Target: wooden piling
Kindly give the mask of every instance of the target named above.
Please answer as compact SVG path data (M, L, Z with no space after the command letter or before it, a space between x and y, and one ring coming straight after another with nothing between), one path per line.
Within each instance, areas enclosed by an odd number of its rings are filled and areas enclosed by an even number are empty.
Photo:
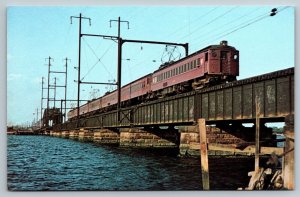
M259 171L259 167L260 151L260 123L261 125L260 120L260 115L261 117L260 108L260 102L259 104L258 99L256 96L256 102L255 100L256 106L256 126L255 124L256 128L255 141L255 172L258 172Z
M208 156L207 144L206 131L206 123L205 119L198 119L199 130L200 138L200 148L201 162L202 178L202 182L203 190L208 190L210 189L209 182L209 175Z
M284 134L286 138L285 147L284 163L283 168L284 188L291 190L295 189L294 188L295 175L294 164L294 139L295 141L294 132L294 115L290 115L285 118L285 121Z

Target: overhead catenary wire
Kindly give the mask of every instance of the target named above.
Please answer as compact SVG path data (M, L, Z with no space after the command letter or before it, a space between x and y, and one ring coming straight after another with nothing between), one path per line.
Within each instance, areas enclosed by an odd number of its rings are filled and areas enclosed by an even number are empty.
M219 15L211 20L205 24L200 26L190 33L190 34L180 37L179 40L183 39L190 36L191 35L200 30L204 28L217 20L224 16L228 14L238 7L240 6L236 6L228 10L220 15Z
M203 35L204 37L204 38L211 35L211 33L216 32L216 31L221 29L222 31L222 28L229 25L239 21L247 16L248 16L256 12L262 8L260 7L261 8L256 8L237 18L235 18L232 20L220 26L216 26L216 28L212 29L207 32L203 32L205 33L199 35L192 41L196 41L200 39L203 39Z
M214 11L220 7L215 7L213 8L207 12L206 12L202 15L201 15L192 21L189 25L190 25L194 23L199 21L197 20L204 18L210 14ZM167 36L164 37L167 38L171 36L173 36L179 33L183 30L185 30L186 25L183 25L181 26L167 35Z
M110 76L110 77L114 78L112 74L107 68L103 62L101 60L111 48L113 44L113 43L110 45L102 55L100 58L98 56L91 46L88 43L85 39L83 39L84 41L97 59L96 63L91 67L81 80L83 80L91 71L99 62L103 65L105 69L108 73Z
M241 29L245 28L249 26L266 18L271 17L270 15L270 11L267 12L259 16L242 23L221 33L214 35L214 38L208 41L211 42L217 40L224 37L225 36L229 35ZM288 8L290 6L286 6L281 9L280 9L276 12L278 13ZM205 43L205 40L204 42L201 43ZM215 37L216 36L218 37Z

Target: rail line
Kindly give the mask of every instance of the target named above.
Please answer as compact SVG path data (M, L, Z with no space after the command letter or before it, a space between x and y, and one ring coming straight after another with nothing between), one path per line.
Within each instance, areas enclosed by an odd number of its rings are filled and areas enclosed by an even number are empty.
M195 124L198 118L204 118L209 122L213 122L225 120L241 120L251 122L255 120L256 111L255 107L257 102L260 106L260 113L263 118L277 121L294 112L294 68L289 68L249 78L229 83L206 88L199 90L156 100L122 109L120 122L117 121L117 110L112 111L79 119L79 125L76 120L66 122L62 124L53 125L53 131L71 130L81 128L112 128L129 127L175 125L191 125Z

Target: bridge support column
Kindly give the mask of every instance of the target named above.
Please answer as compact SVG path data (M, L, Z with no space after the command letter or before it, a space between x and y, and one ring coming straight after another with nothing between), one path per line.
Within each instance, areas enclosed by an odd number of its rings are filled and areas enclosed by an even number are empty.
M118 145L120 141L120 136L118 132L113 130L107 129L97 129L93 130L93 139L94 143L101 144L105 144Z
M62 131L61 136L63 138L69 138L70 132L68 131Z
M79 141L90 142L94 141L93 140L94 135L93 131L88 130L84 129L80 129L79 131L78 138Z
M231 134L224 130L218 128L214 126L206 126L207 138L208 145L209 147L208 151L208 155L234 155L238 154L243 155L249 154L244 152L235 150L236 144L246 142L238 136ZM180 155L185 156L200 156L200 151L199 153L200 148L199 133L198 126L179 126L180 138L180 146L179 144L180 151Z
M131 128L124 128L120 129L120 146L127 147L153 148L174 148L178 147L178 134L177 130L173 129L169 129L151 128L147 129Z
M179 127L180 136L180 140L179 151L180 155L185 156L197 156L201 155L199 153L200 148L199 143L199 133L197 128L195 127L197 126L183 126Z
M52 136L57 137L61 137L62 132L60 131L54 131L52 134Z
M77 130L71 130L69 134L69 138L74 140L78 140L79 135L79 131Z

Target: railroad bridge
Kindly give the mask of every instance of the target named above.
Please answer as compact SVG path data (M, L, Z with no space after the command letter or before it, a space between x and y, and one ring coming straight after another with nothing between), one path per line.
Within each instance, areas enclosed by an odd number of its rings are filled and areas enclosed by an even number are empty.
M117 110L113 111L54 125L50 134L78 139L79 138L96 141L99 143L118 144L122 146L147 147L179 147L182 154L199 154L199 134L197 124L198 119L205 119L207 125L208 141L211 148L210 154L215 154L219 151L213 151L214 144L229 144L250 143L255 141L256 121L258 116L261 133L260 140L266 141L265 146L271 146L272 133L272 129L266 127L264 123L271 122L284 122L286 116L294 114L294 68L291 68L282 70L233 82L206 88L199 90L169 97L164 98L130 107L122 109L120 122L117 121ZM245 127L242 123L253 123L253 127ZM235 150L235 154L244 152Z
M179 150L179 155L201 155L201 161L203 188L209 189L208 155L255 155L255 170L252 174L254 178L260 170L260 156L277 154L284 162L283 170L284 188L294 189L294 67L228 83L205 88L198 90L152 101L121 109L120 122L118 122L118 111L116 110L54 125L50 128L41 128L38 132L42 134L101 144L112 144L125 147L154 148L170 148ZM277 139L272 129L267 127L265 123L285 121L284 134L285 147L278 147L276 142L283 141ZM244 123L252 123L251 127L246 127Z

